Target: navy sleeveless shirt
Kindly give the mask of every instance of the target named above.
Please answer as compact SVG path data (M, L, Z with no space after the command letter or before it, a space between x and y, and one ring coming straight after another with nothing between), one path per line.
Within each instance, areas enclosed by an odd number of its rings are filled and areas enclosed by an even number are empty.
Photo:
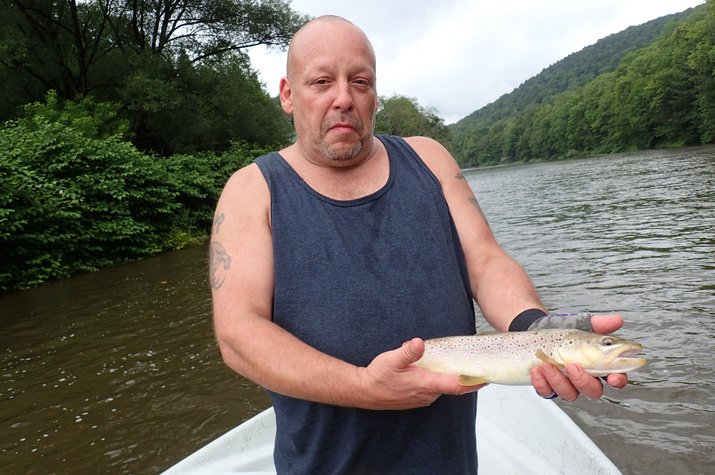
M390 171L388 181L379 191L359 199L344 201L334 200L312 190L277 152L256 159L270 189L275 281L273 321L316 349L358 366L367 366L377 354L397 348L410 339L475 333L475 316L466 265L458 236L438 180L408 144L400 137L380 136L388 152ZM278 473L305 474L377 473L381 474L440 473L477 473L475 423L477 393L461 396L442 396L429 407L403 411L375 411L340 407L295 399L269 391L276 414L277 425L274 458Z

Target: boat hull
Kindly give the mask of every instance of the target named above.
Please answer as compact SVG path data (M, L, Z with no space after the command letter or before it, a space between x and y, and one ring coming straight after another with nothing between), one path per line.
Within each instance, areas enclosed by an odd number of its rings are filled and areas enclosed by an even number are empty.
M480 390L477 417L477 442L480 475L536 474L605 475L621 474L618 469L595 444L554 402L538 397L532 387L490 385ZM275 432L275 417L271 407L195 452L166 471L163 475L214 475L231 473L254 474L275 474L272 454Z

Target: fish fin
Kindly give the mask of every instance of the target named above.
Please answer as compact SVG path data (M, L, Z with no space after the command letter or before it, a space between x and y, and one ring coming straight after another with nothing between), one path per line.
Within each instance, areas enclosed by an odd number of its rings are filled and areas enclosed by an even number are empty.
M540 349L539 348L536 352L535 356L542 361L546 363L548 363L560 369L564 369L565 365L558 363Z
M487 379L483 376L479 376L459 375L459 384L466 386L472 386L477 385L484 384L488 383Z

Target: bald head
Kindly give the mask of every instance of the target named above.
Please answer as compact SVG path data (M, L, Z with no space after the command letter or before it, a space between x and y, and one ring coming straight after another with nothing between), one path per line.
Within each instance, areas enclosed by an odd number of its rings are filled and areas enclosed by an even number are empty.
M371 59L373 68L375 68L375 54L371 43L363 31L347 19L333 15L324 15L316 18L303 25L295 34L289 46L287 58L286 72L289 78L293 77L302 60L311 55L312 51L320 45L330 43L335 34L352 34L366 49Z
M375 118L378 102L376 89L375 54L371 44L363 31L345 19L334 16L324 16L307 23L295 35L288 50L287 77L282 78L279 86L281 105L285 112L292 115L297 139L296 144L301 156L315 163L345 166L353 165L370 155L372 148Z

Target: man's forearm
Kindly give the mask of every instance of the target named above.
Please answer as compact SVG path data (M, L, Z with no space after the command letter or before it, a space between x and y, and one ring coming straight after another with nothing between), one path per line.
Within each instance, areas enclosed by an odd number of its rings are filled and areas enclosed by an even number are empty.
M361 394L360 388L359 369L353 365L318 351L271 322L261 317L243 317L239 327L223 334L217 329L217 337L223 358L227 365L239 374L272 391L293 397L331 404L350 407L359 407Z
M377 410L396 410L417 408L427 406L443 394L457 395L476 390L478 386L466 387L459 383L459 377L423 370L414 364L423 355L424 343L416 338L395 349L377 355L367 367L358 367L320 352L304 343L268 320L259 317L243 321L240 329L235 328L224 334L217 328L217 335L224 359L231 368L260 385L278 393L296 398L340 406Z
M507 331L510 323L518 314L527 309L534 308L546 310L534 286L523 268L506 254L501 257L492 259L483 265L480 274L471 277L475 283L473 291L482 312L491 325L500 331Z

